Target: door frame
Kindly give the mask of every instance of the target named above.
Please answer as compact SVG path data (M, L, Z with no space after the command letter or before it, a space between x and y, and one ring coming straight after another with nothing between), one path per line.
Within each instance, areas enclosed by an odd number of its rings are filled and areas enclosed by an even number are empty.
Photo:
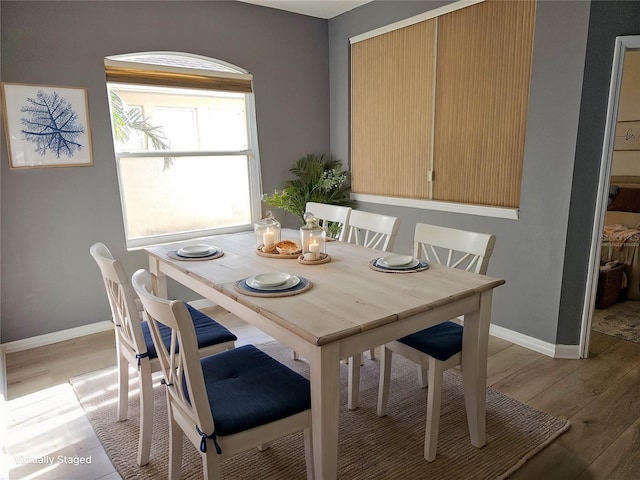
M640 35L616 36L606 120L601 159L599 180L591 241L585 296L585 301L583 307L580 344L580 358L588 358L591 327L595 305L597 286L604 219L608 201L609 186L616 126L624 60L626 50L640 48Z

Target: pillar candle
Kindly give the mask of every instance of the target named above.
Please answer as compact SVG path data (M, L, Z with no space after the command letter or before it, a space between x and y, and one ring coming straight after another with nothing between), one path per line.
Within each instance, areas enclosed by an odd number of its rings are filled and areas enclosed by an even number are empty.
M274 244L275 238L275 233L271 231L267 230L263 235L263 243L265 247L269 247Z
M309 245L309 252L313 254L313 258L314 260L318 260L320 256L319 253L320 249L319 251L320 246L318 243L314 242Z

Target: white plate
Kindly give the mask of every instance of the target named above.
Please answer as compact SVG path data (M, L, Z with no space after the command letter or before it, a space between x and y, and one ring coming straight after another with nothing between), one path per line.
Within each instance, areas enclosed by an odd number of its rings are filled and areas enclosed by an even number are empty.
M417 267L420 263L419 259L414 259L408 263L403 265L399 265L393 266L389 265L384 262L383 263L383 259L379 259L376 261L376 265L385 268L389 269L398 270L411 269Z
M268 287L264 287L259 285L255 283L254 278L255 277L251 277L246 280L246 283L248 286L257 290L268 291L275 291L288 289L298 285L300 281L299 277L292 275L286 282L280 285Z
M261 287L272 287L282 285L290 279L291 275L287 273L283 272L271 272L255 275L252 279L253 283Z
M383 266L390 268L397 267L405 267L410 264L415 260L412 256L408 255L391 255L382 258L378 260L378 263Z
M213 247L207 252L195 254L187 254L180 252L176 252L179 257L186 258L201 258L210 256L216 253L218 251Z
M209 245L201 244L197 244L195 245L191 245L180 248L177 252L178 255L186 257L200 257L209 255L215 251L215 248Z

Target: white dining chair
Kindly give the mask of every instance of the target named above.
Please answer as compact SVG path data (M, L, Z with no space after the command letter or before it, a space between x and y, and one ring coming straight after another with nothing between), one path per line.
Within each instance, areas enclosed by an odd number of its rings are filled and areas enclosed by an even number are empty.
M166 389L169 429L169 480L180 479L184 434L188 438L200 454L203 462L203 478L219 480L220 476L220 465L223 460L253 447L263 450L268 442L303 430L307 474L307 478L313 479L313 460L311 430L311 398L309 381L252 345L247 345L203 358L199 357L195 332L186 304L182 301L162 299L153 294L151 276L146 270L138 270L132 277L132 284L143 305L145 317L149 324L152 337L158 351ZM163 340L162 328L170 330L170 345L168 349L162 348Z
M117 417L119 422L127 419L129 399L128 395L129 379L129 367L136 368L140 393L140 428L137 461L140 466L146 465L149 461L152 439L153 415L153 398L152 373L160 370L160 364L158 360L158 352L151 338L148 324L142 318L142 307L120 262L114 258L109 250L104 244L99 242L90 247L90 253L100 268L112 315L112 321L114 325L117 359L118 381L118 396ZM188 305L187 308L196 332L200 355L206 355L234 348L237 338L233 333L205 314ZM168 331L163 330L163 334L168 341Z
M399 229L400 219L396 217L353 209L349 218L348 231L345 241L370 248L377 249L386 252L391 252ZM359 399L360 368L362 361L362 353L348 359L349 368L348 385L348 408L352 410L358 407ZM370 359L375 361L375 349L369 349Z
M399 227L400 219L396 217L358 210L353 209L349 217L348 230L345 241L359 245L388 252L392 251Z
M337 234L330 237L339 240L344 240L348 227L349 220L352 208L347 206L334 205L323 203L311 202L307 202L305 208L305 212L311 212L319 222L319 224L329 236L332 229L332 225L336 224L337 230Z
M389 394L391 365L393 352L397 353L417 364L419 384L421 388L428 387L427 413L425 435L424 456L427 461L433 461L436 455L442 393L442 385L444 372L461 364L463 327L461 318L442 323L388 343L382 349L377 411L378 416L386 416ZM495 242L495 235L479 233L420 223L416 225L414 240L414 256L430 262L481 274L486 273Z

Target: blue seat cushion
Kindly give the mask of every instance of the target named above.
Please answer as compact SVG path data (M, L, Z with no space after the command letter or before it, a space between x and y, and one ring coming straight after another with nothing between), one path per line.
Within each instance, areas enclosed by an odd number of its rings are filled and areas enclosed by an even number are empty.
M215 425L215 433L219 436L229 435L243 431L281 419L309 409L311 405L309 381L305 378L252 345L247 345L203 358L201 360L206 389Z
M186 305L194 324L198 344L198 348L202 348L227 342L236 341L237 337L223 326L207 315L187 304ZM157 358L157 352L153 343L147 322L143 320L142 325L142 329L150 359ZM163 342L168 350L170 346L171 334L171 329L159 322L158 323Z
M463 326L453 322L448 321L420 331L402 338L398 341L424 353L441 361L445 361L462 350L462 346Z

